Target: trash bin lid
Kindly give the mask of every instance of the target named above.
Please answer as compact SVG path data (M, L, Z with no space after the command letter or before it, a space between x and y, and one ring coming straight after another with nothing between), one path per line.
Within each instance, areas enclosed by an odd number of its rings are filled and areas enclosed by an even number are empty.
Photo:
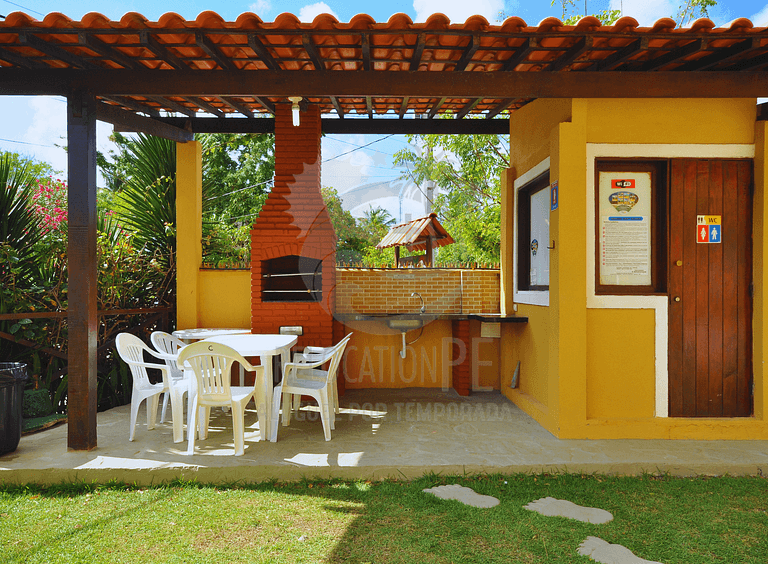
M27 364L19 362L0 362L0 374L22 380L28 380Z
M10 375L4 373L0 373L0 388L6 388L13 387L16 382L16 378Z

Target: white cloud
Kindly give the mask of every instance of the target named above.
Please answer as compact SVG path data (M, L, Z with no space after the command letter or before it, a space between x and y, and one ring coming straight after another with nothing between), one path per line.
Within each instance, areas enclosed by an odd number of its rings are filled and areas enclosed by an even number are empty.
M623 9L623 15L635 18L641 26L652 26L657 20L667 17L674 17L678 9L678 4L669 0L611 0L609 8L618 10Z
M496 22L499 12L504 9L504 0L475 0L471 2L464 0L414 0L413 6L416 12L415 22L425 22L429 16L435 13L442 13L449 17L452 22L457 23L461 23L465 22L467 18L473 15L482 15L490 22Z
M261 15L266 14L270 12L272 7L270 0L258 0L249 6L249 10L257 15Z
M340 20L339 16L324 2L317 2L317 3L305 6L300 9L298 17L303 22L312 22L316 16L325 13L333 15L338 20Z
M768 26L768 5L766 5L761 11L755 14L749 18L751 20L755 27L761 27Z

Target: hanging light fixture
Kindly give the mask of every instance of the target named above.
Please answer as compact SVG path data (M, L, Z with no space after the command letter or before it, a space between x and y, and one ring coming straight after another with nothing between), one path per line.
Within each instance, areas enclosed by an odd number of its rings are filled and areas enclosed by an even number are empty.
M298 96L293 96L288 98L292 103L292 116L293 126L298 127L300 124L300 109L299 104L302 100L302 97Z

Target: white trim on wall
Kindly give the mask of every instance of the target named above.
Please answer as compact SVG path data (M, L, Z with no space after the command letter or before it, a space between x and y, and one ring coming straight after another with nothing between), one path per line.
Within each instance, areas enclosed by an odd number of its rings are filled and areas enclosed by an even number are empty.
M513 288L514 302L517 304L522 304L544 306L549 306L549 290L535 291L518 291L518 231L517 227L518 223L518 190L543 173L550 169L550 158L548 157L514 180L514 206L515 214L513 232Z
M587 248L587 308L598 309L655 309L655 417L668 417L668 296L606 295L595 295L595 206L588 204L586 228ZM755 158L755 145L739 144L677 144L596 144L588 143L586 169L587 202L595 202L595 158L716 158L720 159L739 158Z

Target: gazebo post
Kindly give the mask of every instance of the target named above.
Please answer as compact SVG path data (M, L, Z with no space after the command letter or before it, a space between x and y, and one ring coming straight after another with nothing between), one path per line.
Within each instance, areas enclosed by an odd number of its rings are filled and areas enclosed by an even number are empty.
M91 450L97 446L97 338L98 334L97 283L96 128L96 99L90 92L73 92L67 97L68 143L68 311L68 446L69 450Z

